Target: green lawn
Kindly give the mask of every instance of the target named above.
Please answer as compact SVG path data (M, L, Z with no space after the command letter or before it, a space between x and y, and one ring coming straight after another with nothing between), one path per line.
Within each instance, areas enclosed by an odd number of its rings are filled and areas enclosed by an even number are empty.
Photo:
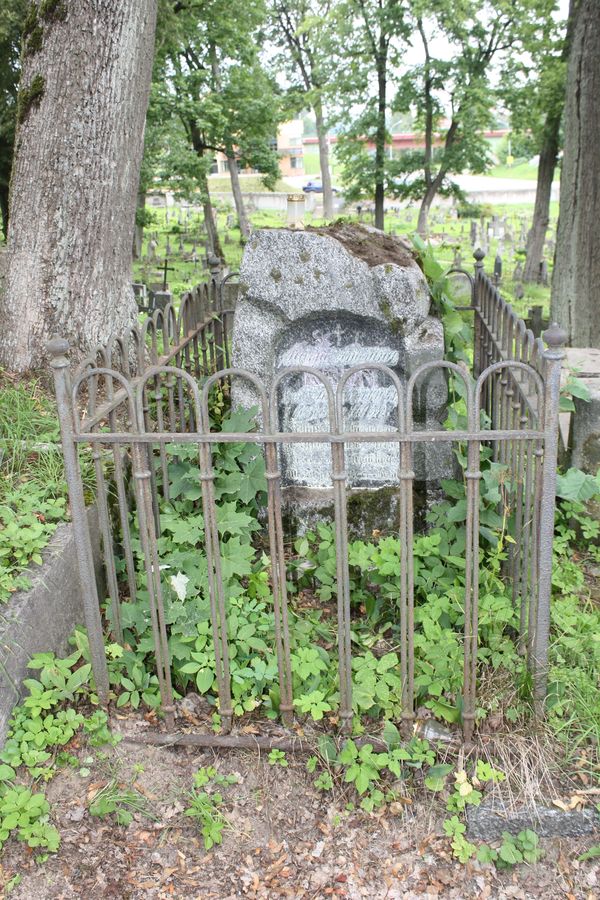
M260 175L240 175L240 181L242 192L247 192L251 193L258 192L267 192L268 188L264 184ZM231 192L231 184L229 176L209 176L208 182L210 192ZM275 191L280 192L288 192L290 188L281 178L276 183Z
M537 166L526 163L510 166L504 165L499 165L489 170L486 174L493 177L500 178L537 181ZM558 181L558 176L555 176L555 180Z
M158 247L156 253L159 261L164 259L167 239L170 243L169 265L175 270L169 272L169 284L175 298L198 282L206 280L208 274L201 264L203 247L200 242L202 214L195 214L186 222L187 234L183 241L183 252L178 251L180 226L176 223L177 209L170 211L169 224L165 222L165 209L148 208L152 222L145 231L142 261L135 261L133 269L134 278L149 283L162 280L159 263L150 264L146 258L148 241L152 233L158 234ZM469 219L457 220L446 214L441 222L437 221L439 210L434 208L430 222L430 239L435 249L436 256L444 267L451 268L457 248L461 251L463 267L472 272L473 266L472 248L469 239L470 225ZM541 304L548 312L550 288L535 284L523 285L524 296L521 300L514 297L515 282L511 276L520 256L519 247L515 246L512 261L504 249L504 275L501 285L501 293L512 304L519 315L527 316L530 306ZM227 214L233 211L230 205L223 205L217 210L219 231L228 266L233 270L238 270L243 252L239 240L239 228L226 228ZM418 210L416 205L411 209L409 223L404 212L400 215L387 211L385 229L410 240L416 227ZM506 216L517 241L520 233L521 220L532 215L532 204L515 204L494 207L493 212L501 217ZM250 213L250 219L254 228L281 227L285 225L286 214L272 211ZM485 267L492 272L499 241L492 239ZM555 228L558 215L558 202L552 202L550 212L551 228ZM194 235L198 238L196 263L191 259ZM325 223L309 215L306 224L320 225ZM371 224L369 216L363 216L364 224ZM553 260L548 260L551 274ZM486 216L491 215L491 209L486 212Z

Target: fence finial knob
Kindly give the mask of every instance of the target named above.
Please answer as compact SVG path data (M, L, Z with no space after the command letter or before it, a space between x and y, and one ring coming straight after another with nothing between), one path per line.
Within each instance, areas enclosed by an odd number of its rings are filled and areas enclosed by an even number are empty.
M481 263L481 262L485 257L485 252L480 248L478 248L474 251L473 256L477 263Z
M567 332L556 322L552 322L547 330L544 331L542 336L548 347L552 349L558 349L562 347L566 344L568 337Z
M47 344L47 351L52 358L56 358L67 354L70 347L68 340L55 335Z

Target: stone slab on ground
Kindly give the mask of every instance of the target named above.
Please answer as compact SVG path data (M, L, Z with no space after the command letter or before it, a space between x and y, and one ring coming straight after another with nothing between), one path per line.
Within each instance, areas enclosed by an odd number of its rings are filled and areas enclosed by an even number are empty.
M23 679L35 676L26 666L33 653L53 651L58 654L68 652L68 639L75 626L84 622L83 607L74 542L73 527L69 522L59 526L42 555L42 566L32 566L25 574L30 578L31 588L13 593L9 601L0 607L0 747L4 742L13 708L23 696L22 685ZM91 508L88 514L97 577L101 584L100 540L96 510Z
M531 829L542 837L581 837L596 834L600 829L600 818L593 808L588 809L565 811L548 806L523 807L515 809L497 801L493 803L483 803L477 807L469 807L467 811L468 833L469 839L492 841L500 839L504 831L515 835L526 829Z

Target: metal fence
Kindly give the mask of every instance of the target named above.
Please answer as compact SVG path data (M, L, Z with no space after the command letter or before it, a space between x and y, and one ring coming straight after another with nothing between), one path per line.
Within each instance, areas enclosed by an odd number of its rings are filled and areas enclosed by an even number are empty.
M336 386L322 373L306 366L279 370L269 394L251 373L229 367L228 348L234 312L222 298L236 289L216 279L183 296L178 314L171 305L88 357L71 377L65 340L55 339L50 344L70 501L93 666L98 693L105 702L109 692L100 604L94 574L79 459L82 447L91 448L114 638L122 640L120 604L136 597L136 574L132 536L132 515L137 516L162 707L167 729L174 729L174 702L158 541L160 533L160 493L168 500L168 448L186 443L196 447L201 482L210 611L221 719L224 733L232 724L228 628L228 598L223 584L212 453L217 443L251 443L264 455L267 485L266 525L282 720L289 726L293 716L286 539L282 515L281 453L286 444L324 444L329 448L336 552L337 630L341 729L348 731L352 718L351 606L348 544L346 452L351 444L393 442L398 448L398 529L401 557L397 575L400 588L399 633L403 720L409 725L415 716L414 686L413 457L417 446L433 442L460 443L466 448L466 533L464 607L463 733L467 741L473 736L476 701L480 543L481 448L489 447L506 472L504 489L512 510L513 541L505 571L520 618L519 644L532 674L536 699L541 708L546 690L560 378L563 335L555 325L544 334L548 348L525 327L483 271L483 254L477 252L474 276L456 269L454 276L468 279L474 323L474 372L448 361L424 364L405 382L384 365L361 365L348 369ZM397 428L378 432L348 431L344 419L344 395L351 377L362 371L378 371L397 391ZM422 379L441 368L461 386L466 405L466 426L461 430L431 430L413 423L413 399ZM308 434L282 432L277 403L283 382L298 373L307 373L323 385L329 417L329 428ZM228 389L235 377L251 382L260 401L260 423L253 433L211 431L208 399L217 383ZM124 561L124 585L119 583L116 548ZM110 484L105 473L110 460Z

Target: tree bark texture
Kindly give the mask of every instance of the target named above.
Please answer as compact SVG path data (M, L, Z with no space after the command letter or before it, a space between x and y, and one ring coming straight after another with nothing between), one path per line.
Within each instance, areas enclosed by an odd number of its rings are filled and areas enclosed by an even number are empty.
M598 214L600 203L600 0L580 0L577 11L568 69L565 114L565 142L561 179L560 206L552 290L551 315L568 332L571 345L600 348L600 242L598 238Z
M547 121L542 145L540 152L534 210L532 225L527 238L527 254L523 277L523 282L534 282L538 280L543 254L545 238L549 223L549 210L552 186L559 151L560 115L552 115Z
M34 47L24 55L20 97L20 112L11 189L6 293L0 309L0 364L17 372L40 366L44 359L47 340L55 333L67 337L80 354L136 321L136 307L131 286L131 257L144 128L151 79L157 0L63 0L37 9L39 29Z
M250 228L242 194L239 177L237 161L232 150L227 157L227 162L229 171L232 190L240 231L241 243L245 243L248 239L250 235Z
M313 107L315 115L319 152L319 157L323 195L323 215L325 219L331 219L333 216L333 196L332 183L329 160L329 143L327 131L324 120L323 109L320 98L314 102Z

